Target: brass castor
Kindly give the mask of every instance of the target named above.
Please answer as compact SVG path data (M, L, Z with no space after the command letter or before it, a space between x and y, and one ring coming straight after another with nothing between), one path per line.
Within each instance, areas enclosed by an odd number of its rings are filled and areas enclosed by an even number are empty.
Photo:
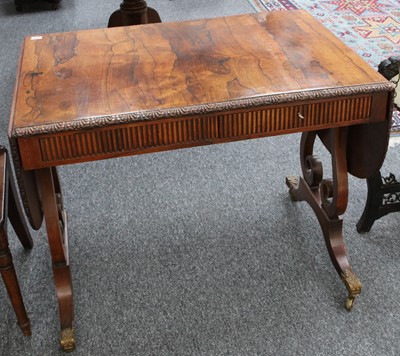
M62 350L66 352L70 352L74 350L75 348L75 333L74 328L66 328L61 331L60 345L61 345Z
M349 294L348 297L345 302L345 308L349 311L351 311L354 305L355 300L356 296L360 294L361 292L361 283L359 280L351 270L345 270L341 276L341 277L347 289Z

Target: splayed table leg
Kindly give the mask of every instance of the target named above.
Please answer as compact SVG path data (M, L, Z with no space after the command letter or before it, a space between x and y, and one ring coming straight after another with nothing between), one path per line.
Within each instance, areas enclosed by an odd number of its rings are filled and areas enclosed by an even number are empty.
M335 268L345 285L348 291L348 296L345 303L346 310L351 310L353 306L356 296L361 292L361 284L352 270L346 254L343 235L343 221L340 216L345 212L347 206L348 194L347 168L346 153L346 143L347 133L346 128L330 129L329 135L330 151L332 158L332 167L333 179L323 179L323 173L322 162L317 156L313 155L313 149L317 132L307 132L302 134L300 154L303 174L303 178L291 177L287 177L286 182L289 188L290 197L295 201L307 201L310 205L317 217L322 229L328 251L332 262Z
M68 255L68 245L66 215L63 206L59 180L56 168L43 168L36 171L38 184L42 198L43 209L45 216L47 233L53 265L53 273L59 308L61 332L60 344L64 351L72 351L75 347L75 343L73 323L73 307L72 284Z

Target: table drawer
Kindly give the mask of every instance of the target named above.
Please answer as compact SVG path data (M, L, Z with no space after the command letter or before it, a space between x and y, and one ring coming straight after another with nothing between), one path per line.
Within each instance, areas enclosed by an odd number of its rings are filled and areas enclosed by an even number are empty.
M369 95L326 100L321 102L261 107L238 111L195 116L144 121L127 124L111 125L75 131L63 132L18 139L23 168L26 170L107 158L166 150L231 141L313 130L378 121L386 119L386 113L371 115L373 110L373 96Z

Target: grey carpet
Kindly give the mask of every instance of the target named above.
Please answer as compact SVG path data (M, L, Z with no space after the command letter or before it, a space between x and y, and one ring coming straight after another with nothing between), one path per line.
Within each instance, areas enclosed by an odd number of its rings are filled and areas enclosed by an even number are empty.
M363 284L363 291L351 313L342 308L347 292L330 262L316 218L306 203L290 202L284 182L285 175L299 174L298 150L299 134L111 160L60 168L63 184L65 205L69 215L70 254L74 285L77 355L334 355L384 356L399 355L400 308L399 214L393 214L378 221L370 233L363 235L356 234L355 225L362 211L366 193L366 182L350 177L350 199L344 222L347 250L353 267ZM10 244L33 329L32 338L22 337L4 289L0 284L0 355L61 355L58 345L59 329L57 308L45 231L34 232L34 249L30 252L23 251L10 227ZM111 12L118 7L119 1L63 0L58 11L31 11L16 15L12 0L0 0L0 84L1 142L5 142L20 43L25 35L68 30L104 27ZM245 1L158 0L147 3L158 9L163 20L167 21L251 12L251 6ZM398 148L389 150L384 172L395 171L398 166ZM323 162L330 162L321 148Z

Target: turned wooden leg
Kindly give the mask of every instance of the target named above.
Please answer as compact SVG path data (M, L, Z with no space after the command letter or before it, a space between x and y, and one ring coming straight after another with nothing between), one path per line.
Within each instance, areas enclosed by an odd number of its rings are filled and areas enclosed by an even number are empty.
M61 346L64 351L71 351L75 348L75 343L73 323L73 305L72 282L68 259L68 247L66 215L62 205L60 186L56 168L44 168L36 171L37 179L42 200L48 238L53 266L53 272L59 307L61 334Z
M109 20L108 27L128 26L133 25L137 25L151 23L157 23L161 22L160 16L154 8L148 7L146 1L140 0L124 0L120 5L120 9L115 11L110 17Z
M6 151L3 149L0 150L1 181L0 185L2 190L1 197L1 203L0 242L0 271L18 321L18 324L24 335L31 336L31 324L26 312L14 267L11 253L9 247L7 233L7 218L9 217L12 222L17 235L25 249L31 249L33 245L31 236L28 229L22 214L22 210L19 203L14 184Z
M302 134L300 153L303 174L303 178L291 177L287 177L286 182L290 189L289 192L293 200L298 201L307 201L310 205L315 213L322 229L329 255L334 266L348 290L348 297L345 304L346 309L351 310L354 304L355 298L361 291L361 284L353 272L346 255L343 233L342 220L340 216L346 211L348 196L347 163L346 156L346 143L347 133L346 128L330 129L330 150L332 158L332 171L333 175L332 179L323 179L323 171L322 164L319 158L313 155L313 148L317 132L307 132Z
M17 316L18 324L22 331L24 335L29 336L31 335L31 324L26 312L21 293L17 277L15 271L11 254L9 248L6 229L4 225L0 227L0 271L6 288L9 296L16 315Z

